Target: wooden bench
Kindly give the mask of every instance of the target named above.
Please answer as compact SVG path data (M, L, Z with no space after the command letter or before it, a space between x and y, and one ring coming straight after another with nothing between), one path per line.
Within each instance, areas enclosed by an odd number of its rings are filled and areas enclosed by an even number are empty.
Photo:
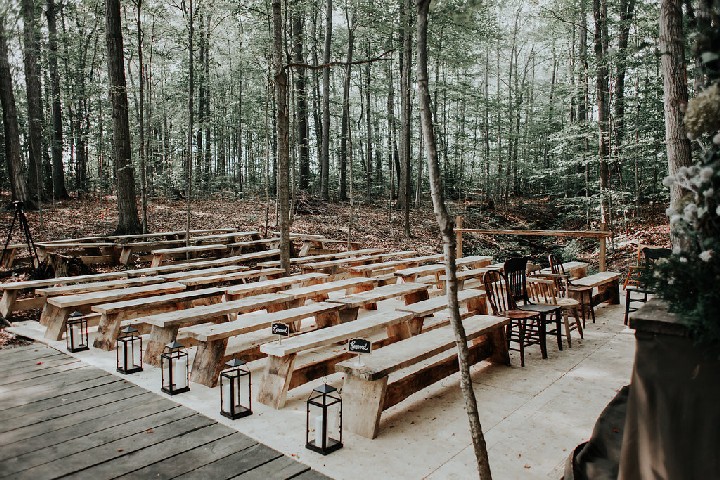
M314 272L314 273L295 275L269 280L257 282L250 284L231 287L226 290L226 299L229 301L237 300L251 295L255 295L265 293L275 293L289 288L295 285L302 287L326 281L330 277L325 274Z
M343 429L368 438L375 438L378 434L382 411L392 407L411 395L458 371L455 337L452 327L448 326L430 331L390 345L364 356L362 366L353 361L347 360L336 365L336 370L345 373L343 388ZM510 364L504 327L509 323L509 319L485 315L468 317L464 322L467 337L470 341L468 362L472 365L484 359L506 365Z
M128 278L96 282L91 282L38 289L34 290L37 295L45 297L50 297L79 294L115 289L162 283L168 280L160 276L147 276L145 277Z
M317 302L321 302L328 299L328 294L336 291L343 290L349 295L373 289L380 281L380 278L366 277L355 277L341 280L320 283L303 287L277 292L282 295L284 295L288 300L289 307L296 307L304 305L307 300L312 300Z
M13 268L14 261L16 257L17 251L23 248L28 248L26 244L11 244L1 250L0 251L0 255L2 258L2 262L0 265L0 267L7 269Z
M197 236L192 238L190 243L197 244L203 244L207 242L217 243L222 242L226 244L241 241L240 239L244 237L248 237L253 240L260 240L260 233L256 231L234 231L225 233L209 235Z
M419 334L422 328L423 319L447 308L444 298L438 297L415 303L407 307L400 307L394 311L378 313L349 322L314 331L293 337L280 343L267 343L260 346L260 351L269 356L264 371L258 392L258 401L277 409L282 408L285 404L288 390L320 377L331 374L335 364L352 356L346 352L339 353L332 351L301 366L296 366L298 353L345 342L352 338L374 335L385 330L387 339L376 342L376 345L384 345ZM486 312L484 291L467 289L459 299L460 303L467 304L468 313L461 315L465 317ZM449 322L449 315L444 315L434 327L440 327Z
M226 349L230 338L268 328L274 323L295 324L306 318L314 317L317 328L321 328L338 324L338 312L340 305L330 303L320 302L309 305L268 313L263 312L247 313L239 316L233 321L217 324L206 324L185 328L178 333L178 337L184 339L190 339L199 346L193 364L191 376L192 381L211 387L215 386L226 355ZM271 333L267 331L268 339L272 338Z
M120 244L120 253L118 262L122 265L127 265L133 253L144 252L150 253L154 250L166 248L171 248L185 245L185 240L179 239L174 240L148 241ZM142 258L138 259L141 261L146 259Z
M208 245L201 245L172 248L154 250L152 251L153 259L152 257L151 267L158 267L166 257L172 257L183 254L194 255L199 253L212 252L215 256L219 256L227 250L227 245L223 244L210 244Z
M230 283L235 284L239 282L245 284L248 280L257 279L261 281L279 278L285 275L285 270L278 268L272 269L247 270L230 273L202 276L193 276L176 280L176 281L185 285L189 288L192 288L200 286L215 285Z
M363 307L369 310L376 310L378 302L399 297L403 297L406 305L428 299L428 285L412 283L404 283L402 284L390 284L367 291L346 296L341 298L328 300L328 301L342 304L343 308L340 312L340 317L342 322L352 321L357 318L359 308Z
M466 281L473 280L477 280L482 283L485 273L491 268L485 267L481 268L466 270L459 270L456 272L456 276L458 283L458 289L462 290ZM439 286L442 292L446 292L446 288L447 276L442 274L439 278Z
M164 274L162 277L170 281L175 281L184 280L190 278L209 276L227 274L246 271L249 267L242 265L226 265L228 266L213 267L207 268L186 270Z
M601 272L574 280L569 287L568 292L572 297L578 299L582 304L582 299L579 292L575 291L575 287L579 287L580 290L584 289L597 288L598 292L596 295L590 294L593 306L606 301L610 304L620 304L620 296L619 281L622 273L605 271L607 272Z
M342 270L354 266L367 264L377 262L382 258L378 255L365 255L367 256L353 257L346 257L334 260L329 260L325 261L299 264L300 268L303 273L314 272L321 272L331 274L337 274L339 270Z
M216 323L235 320L237 314L245 313L265 309L270 313L285 309L287 299L280 295L268 293L253 296L227 302L223 302L211 305L196 307L143 317L136 320L151 326L150 336L147 342L144 358L144 362L153 365L159 365L160 356L166 344L176 339L179 328L190 326L205 322L211 321Z
M252 252L261 250L261 247L269 246L270 249L278 249L280 245L280 238L268 238L266 239L261 239L230 243L228 245L229 250L230 248L232 254L241 254L243 251L248 250Z
M247 258L254 253L246 255L232 256L211 260L204 260L172 264L155 267L150 267L132 270L128 270L124 272L128 277L132 277L146 275L161 275L176 272L208 268L212 268L230 265L242 264L247 262L251 262L257 258L253 257ZM259 253L272 253L276 252L279 256L279 250L274 251L262 252Z
M109 240L121 243L130 242L136 240L141 240L157 238L163 238L171 240L180 239L185 239L187 233L184 229L180 231L176 231L160 232L141 234L115 235L104 237ZM195 235L206 235L218 232L225 233L237 231L237 228L228 227L223 228L211 229L194 229L189 231L190 236Z
M396 260L386 261L364 265L354 266L349 268L351 275L360 276L371 276L378 273L392 272L398 270L415 267L428 263L440 261L444 258L442 254L434 254L425 256L404 258Z
M371 255L384 255L382 249L376 249L366 249L350 251L316 255L301 257L294 257L290 259L291 265L298 265L315 262L330 260L336 260L341 258ZM259 267L276 267L280 265L279 261L268 261L256 264Z
M224 294L224 289L213 287L203 289L146 297L94 305L89 308L93 311L100 314L98 329L98 334L94 339L93 347L106 350L111 350L115 348L117 336L122 322L146 316L217 303L221 301ZM141 322L132 322L133 326L140 327L141 330L146 330Z
M14 312L27 310L42 307L45 303L45 298L35 295L34 291L44 288L65 285L99 281L120 279L129 277L127 272L111 272L99 274L63 277L59 277L50 279L19 281L4 283L0 283L0 289L3 293L0 302L0 314L5 318L9 318ZM19 294L24 292L28 292L32 295L28 298L17 299Z
M445 264L432 264L398 270L393 273L396 276L404 282L416 282L419 276L420 277L432 275L434 279L433 283L439 283L440 274L445 272Z
M107 242L79 242L55 243L39 242L36 246L38 257L41 262L51 253L62 251L69 255L79 256L85 264L112 263L116 261L118 257L118 251L115 243Z
M571 261L569 262L565 262L562 264L565 273L570 276L571 279L580 278L587 276L587 270L590 264L583 262ZM552 275L552 271L550 267L542 269L539 273L542 275Z
M51 340L60 340L63 336L67 319L72 310L76 310L82 313L88 313L92 305L155 295L178 292L184 290L185 286L179 283L170 282L134 287L117 289L48 298L40 317L40 323L47 326L45 338Z

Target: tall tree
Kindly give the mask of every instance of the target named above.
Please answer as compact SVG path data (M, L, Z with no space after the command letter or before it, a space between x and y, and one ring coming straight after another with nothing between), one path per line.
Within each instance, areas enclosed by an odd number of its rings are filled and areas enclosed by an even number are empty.
M138 111L139 131L138 154L139 158L140 176L142 219L142 232L146 234L148 230L147 219L147 174L145 142L145 119L144 115L145 99L145 79L146 75L144 61L143 48L142 9L142 0L136 0L136 10L137 47L139 76Z
M665 129L665 137L669 174L674 175L679 168L691 165L691 148L683 122L683 110L688 100L685 54L685 39L683 29L682 1L678 0L662 0L660 7L660 18L659 45L663 78ZM670 196L671 205L677 204L683 194L679 186L675 185L671 187Z
M13 200L24 202L26 208L36 208L28 193L27 181L23 172L17 111L13 89L8 52L7 36L5 28L5 17L4 12L0 11L0 102L2 106L4 134L4 150L11 190Z
M488 480L492 478L483 431L479 418L478 408L469 371L467 337L459 314L458 293L458 285L456 273L456 245L452 220L446 208L441 179L435 135L433 125L431 103L428 80L427 51L428 10L431 0L417 0L417 79L421 125L426 151L432 198L436 219L441 232L446 265L447 287L447 299L458 352L458 360L461 379L461 386L471 431L478 472L481 479Z
M610 111L609 98L608 70L607 53L608 48L607 17L607 0L593 0L593 12L595 28L594 37L594 47L596 63L596 94L598 114L599 138L599 150L598 148L600 176L601 224L609 224L609 208L608 204L609 172L608 159L610 151L609 112Z
M52 167L53 189L53 198L57 200L69 198L65 184L63 158L63 126L60 81L58 66L58 56L56 6L54 0L47 0L46 15L48 22L48 54L52 101L53 132L52 137Z
M410 203L412 194L411 175L411 160L412 156L411 143L411 125L412 111L410 79L411 75L412 35L412 5L411 0L403 0L403 6L401 18L403 47L400 59L401 80L400 78L401 122L400 161L398 203L403 209L403 217L404 233L406 237L410 237Z
M348 199L347 192L347 179L348 153L350 113L350 95L351 77L354 46L354 14L350 12L350 8L346 6L345 12L348 31L347 57L345 65L345 73L343 83L343 96L341 126L340 153L340 179L339 194L340 200L344 201Z
M137 234L143 230L138 216L135 191L135 182L133 165L131 155L131 146L128 115L128 103L124 64L123 42L120 9L120 0L106 0L106 34L108 73L113 122L113 150L117 174L117 184L118 224L116 230L116 234Z
M293 62L297 65L294 76L296 93L296 114L297 140L299 144L299 190L307 190L309 186L310 169L309 156L308 129L308 108L305 69L302 65L305 61L303 50L304 30L304 16L301 10L301 4L300 0L295 0L292 18L293 56Z
M287 96L287 75L283 61L284 56L283 33L283 22L281 6L281 0L272 0L273 33L273 57L275 96L276 103L277 153L278 164L277 181L277 195L280 230L280 258L281 266L289 275L290 271L290 243L289 230L290 226L289 183L289 170L290 166L289 151L289 114Z
M42 163L43 111L41 101L41 92L39 60L40 45L39 38L39 30L37 24L37 7L34 0L22 0L22 11L24 26L24 49L23 53L28 115L28 182L29 194L39 202L43 200Z
M323 81L322 104L322 142L320 160L321 194L323 199L329 200L329 169L330 163L329 159L330 125L330 65L331 51L332 29L332 0L326 0L326 15L325 40L323 54Z

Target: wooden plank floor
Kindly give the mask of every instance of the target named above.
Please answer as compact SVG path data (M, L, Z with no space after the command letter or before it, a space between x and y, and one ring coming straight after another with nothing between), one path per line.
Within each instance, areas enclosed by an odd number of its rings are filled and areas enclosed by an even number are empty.
M48 479L63 478L100 480L117 478L128 479L212 479L277 480L288 479L319 480L328 478L304 465L238 432L196 412L96 368L90 367L72 357L40 344L23 347L0 349L0 478L25 479Z

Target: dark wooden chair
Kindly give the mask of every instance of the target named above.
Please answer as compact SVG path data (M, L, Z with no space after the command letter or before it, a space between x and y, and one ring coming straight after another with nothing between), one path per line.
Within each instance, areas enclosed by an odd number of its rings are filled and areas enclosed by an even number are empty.
M513 257L506 261L503 268L506 276L509 290L509 294L517 307L517 309L536 313L540 315L541 319L543 335L543 341L546 334L555 334L559 350L563 350L562 332L562 307L555 305L544 305L532 303L528 295L527 286L527 269L528 257ZM549 331L547 325L553 325Z
M626 290L626 304L624 320L624 324L627 325L629 313L636 311L640 307L631 305L634 303L646 303L649 295L655 293L650 287L646 285L644 280L646 276L651 274L656 262L661 259L669 257L673 251L667 248L642 247L641 251L641 261L640 268L635 270L634 284L627 285Z
M573 285L569 275L564 270L562 258L554 253L547 256L553 276L554 274L565 278L564 285L557 285L561 296L567 296L571 292L575 294L580 303L583 326L585 328L587 313L589 313L594 324L595 322L595 314L593 304L593 287L577 286Z
M486 272L484 276L484 283L488 302L494 315L507 317L511 320L506 327L506 336L509 350L514 350L520 352L521 367L525 366L524 358L525 348L534 345L540 345L542 357L547 358L546 345L544 335L544 328L539 313L518 310L509 292L508 284L504 275L501 271L493 269ZM511 343L518 343L518 348L512 348Z

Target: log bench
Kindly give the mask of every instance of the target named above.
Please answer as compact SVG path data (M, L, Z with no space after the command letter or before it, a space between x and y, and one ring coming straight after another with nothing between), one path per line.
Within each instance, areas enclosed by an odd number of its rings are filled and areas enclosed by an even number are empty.
M146 297L94 305L89 308L93 311L100 314L98 329L98 333L93 342L94 347L110 351L115 348L118 333L123 322L151 315L217 303L223 299L224 289L213 287L203 289ZM143 331L147 329L142 322L133 321L129 323Z
M249 284L230 287L226 291L226 300L231 301L250 296L265 293L275 293L289 288L295 285L302 287L326 281L330 277L325 274L315 272L306 274L296 275L269 280L256 282Z
M233 256L210 260L198 260L187 262L176 263L154 267L150 267L128 270L124 272L128 277L132 278L137 276L150 275L164 275L169 273L220 267L232 265L242 264L248 261L245 255Z
M459 270L456 272L456 276L458 284L458 289L462 290L466 281L471 280L477 280L482 283L486 272L490 270L487 266L482 268L479 268L467 270ZM439 287L442 292L446 292L447 275L440 275L439 280Z
M99 274L76 276L60 277L49 279L20 281L0 283L0 289L3 293L0 302L0 314L5 318L9 318L13 312L27 310L42 307L45 303L45 297L35 296L35 291L43 288L89 282L120 279L129 277L127 272L111 272ZM31 297L18 299L18 295L25 292L30 293Z
M315 272L319 272L331 274L337 274L339 270L343 270L352 266L363 265L380 261L381 259L380 255L365 255L367 256L351 257L346 257L334 260L329 260L325 261L299 264L300 268L303 273Z
M227 249L227 245L223 244L211 244L207 245L201 245L153 250L152 253L153 257L152 258L151 267L159 267L165 258L186 254L190 256L202 253L210 252L216 256L222 255Z
M217 234L198 236L191 238L190 243L196 244L198 245L208 243L224 243L226 244L240 241L244 237L248 237L253 240L260 240L260 235L258 231L234 231L230 232Z
M399 403L411 395L458 371L457 356L454 331L447 325L382 348L363 358L363 364L359 365L353 360L347 360L336 365L336 370L345 374L343 389L343 429L368 438L374 438L378 435L381 415L383 411ZM467 337L470 341L468 362L472 365L486 359L492 362L506 365L510 364L504 327L510 322L506 318L484 315L470 316L463 321Z
M384 255L382 249L371 248L367 249L349 251L326 254L322 254L302 257L296 257L290 258L291 265L298 265L315 262L331 260L336 260L341 258L370 255ZM280 265L280 261L268 261L256 264L259 267L276 267Z
M265 239L261 239L229 243L228 246L232 254L240 254L244 251L251 251L249 252L261 251L263 247L268 247L271 249L278 249L280 244L280 238L269 238Z
M303 287L277 292L287 298L290 307L298 307L304 305L308 299L318 302L327 301L329 293L337 291L344 290L347 295L363 292L373 289L381 280L380 278L366 277L354 277L346 279L328 282L320 283Z
M571 279L575 279L580 278L587 276L587 272L589 265L588 263L576 261L572 261L568 262L565 262L562 264L563 270ZM548 267L540 270L540 275L552 275L552 269Z
M268 356L258 391L258 401L276 409L282 408L286 402L288 390L332 373L334 365L353 356L345 351L338 353L334 351L325 352L320 357L314 356L311 361L301 365L296 365L298 355L310 350L346 342L353 338L366 337L385 331L386 338L374 343L380 347L419 334L422 328L424 318L447 308L444 298L438 297L398 308L394 311L377 313L350 322L332 326L299 335L278 343L272 342L261 345L260 351ZM463 317L486 312L484 292L479 290L466 290L458 300L467 306L468 313L461 314ZM432 327L437 329L450 322L447 311Z
M161 354L165 345L176 339L179 328L191 326L210 321L217 323L235 320L237 315L264 309L271 313L286 308L286 297L277 294L267 293L244 298L232 301L174 311L155 315L145 316L135 321L150 325L151 329L144 356L143 362L153 365L159 365Z
M369 310L376 310L378 302L399 297L403 297L404 301L406 305L428 299L428 285L413 283L405 283L401 284L390 284L367 291L346 296L341 298L327 300L331 302L343 304L343 308L340 312L340 318L343 323L354 320L357 318L359 308L365 308Z
M400 270L419 266L428 263L441 261L443 257L442 253L417 257L409 257L396 260L384 261L377 263L373 263L365 265L354 266L349 268L351 275L356 276L372 276L381 273L393 272L396 270Z
M431 264L421 266L398 270L393 273L396 276L404 282L416 282L419 277L430 276L430 275L434 277L434 283L439 283L440 274L445 271L445 264Z
M315 317L316 328L323 328L338 324L338 311L341 305L322 302L270 313L260 312L248 313L240 315L233 321L217 324L204 324L184 328L178 332L178 338L185 340L189 339L199 346L192 366L191 377L192 381L211 387L216 385L220 371L223 367L223 361L227 356L226 350L229 339L260 330L269 328L274 323L295 324L308 317ZM270 332L266 332L269 340L272 336ZM235 351L241 348L235 346Z
M36 248L38 257L41 262L47 258L52 253L56 253L62 250L66 255L79 256L83 262L87 264L108 263L116 263L118 258L119 252L115 243L107 242L77 242L55 243L41 242L36 244Z
M568 289L568 293L574 298L578 299L582 304L584 300L581 298L582 292L590 291L592 305L596 305L603 302L608 302L608 304L620 304L620 298L619 281L622 273L617 272L610 272L606 271L583 277L579 279L573 280ZM592 288L597 288L598 293L592 296Z
M53 287L49 287L35 290L36 294L43 297L50 297L79 294L131 287L162 283L170 280L160 276L144 276L146 277L127 278L95 282L91 282Z
M164 274L161 276L169 281L176 281L185 280L191 278L227 274L246 271L249 267L242 265L228 265L225 266L186 270Z
M194 276L176 280L190 288L205 285L215 285L229 283L241 283L245 284L248 280L255 279L262 281L270 279L275 279L285 275L285 270L278 268L270 268L272 269L249 270L240 271L229 273L219 274L204 276Z
M178 247L185 245L185 240L181 239L174 240L148 241L127 243L120 244L120 253L118 262L122 265L127 265L133 253L143 252L148 253L152 252L153 250ZM139 261L146 260L142 256Z
M17 251L23 248L28 248L26 244L11 244L1 250L0 251L0 255L2 258L2 262L0 265L0 267L7 269L11 269L14 263L16 257Z
M135 287L122 288L72 295L53 297L48 298L40 317L40 323L47 326L44 338L51 340L61 340L64 332L67 319L72 310L76 310L82 313L90 313L90 306L109 302L177 292L184 290L186 286L175 282L166 282Z

